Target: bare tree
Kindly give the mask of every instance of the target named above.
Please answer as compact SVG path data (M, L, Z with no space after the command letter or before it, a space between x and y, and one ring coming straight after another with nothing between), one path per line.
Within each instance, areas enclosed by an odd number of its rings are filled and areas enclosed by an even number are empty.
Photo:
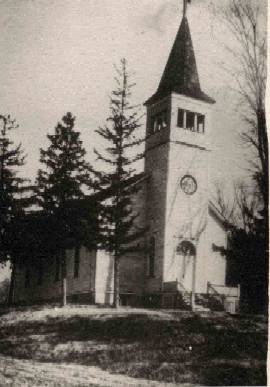
M214 201L216 206L225 219L228 224L232 227L243 230L247 233L256 233L255 224L255 220L258 216L261 206L256 187L245 184L243 181L239 180L234 182L233 187L233 194L231 198L226 192L225 185L222 181L217 181L215 184L215 188Z
M267 55L266 51L267 47L266 24L266 2L263 0L229 0L218 5L218 13L222 18L231 32L234 39L226 48L227 52L231 58L230 65L234 62L234 67L230 67L229 71L237 85L237 90L241 98L243 109L242 118L246 125L240 136L243 145L247 146L252 152L252 159L249 159L250 169L253 177L258 185L264 205L264 215L267 221L268 195L268 141L265 114L265 98L267 67Z
M236 201L234 196L231 201L225 193L225 185L223 181L219 180L215 182L215 186L214 201L219 211L229 224L233 224L235 223Z
M236 226L243 229L247 233L251 233L256 234L256 218L258 217L258 213L260 209L260 205L257 193L255 188L246 186L243 182L237 182L234 186L235 208L235 215L234 217Z
M251 186L239 181L234 183L234 189L233 198L229 201L222 183L216 183L216 194L215 203L217 207L229 224L228 241L228 246L222 246L212 245L215 250L226 256L228 267L227 265L226 282L231 285L241 284L241 308L246 311L260 313L267 313L268 297L268 258L266 246L268 236L262 224L264 219L260 216L261 202L260 195L256 186Z

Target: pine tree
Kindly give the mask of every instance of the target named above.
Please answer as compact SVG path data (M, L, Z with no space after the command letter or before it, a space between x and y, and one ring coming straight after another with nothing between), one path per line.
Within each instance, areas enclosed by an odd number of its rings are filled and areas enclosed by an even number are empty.
M134 221L138 214L134 213L132 209L132 197L138 190L137 184L131 184L135 171L132 167L133 163L143 156L143 154L134 152L134 147L144 141L138 138L137 133L141 125L137 107L132 105L130 101L132 88L134 84L130 83L127 68L126 60L122 58L120 70L116 68L117 76L115 79L117 83L117 87L112 93L110 100L110 114L104 127L100 127L96 132L104 139L107 145L103 154L95 149L94 151L98 159L105 164L104 171L93 171L96 177L95 186L96 190L106 190L110 193L108 198L100 203L100 232L99 247L111 253L114 258L114 307L118 307L119 303L119 264L120 258L129 251L134 249L134 241L141 235L143 231L136 227Z
M11 283L9 295L9 302L12 303L14 284L15 272L18 259L18 245L17 241L21 239L20 236L24 230L21 227L22 220L25 214L25 210L29 204L28 198L23 194L31 188L25 185L27 180L18 176L18 170L25 164L25 158L21 144L15 145L11 138L11 133L19 127L15 119L12 119L10 115L0 115L0 123L1 127L0 132L0 262L3 263L10 261L12 270L11 279Z
M73 246L77 243L81 243L86 237L89 226L89 220L77 204L82 203L85 197L84 190L90 187L90 166L85 160L85 156L86 152L80 139L80 132L74 130L75 118L71 113L67 113L57 125L54 134L48 134L47 137L50 143L46 150L40 149L40 161L44 168L38 171L37 184L37 200L44 212L44 216L48 219L50 229L50 249L55 251L61 256L62 286L62 304L66 306L66 249Z

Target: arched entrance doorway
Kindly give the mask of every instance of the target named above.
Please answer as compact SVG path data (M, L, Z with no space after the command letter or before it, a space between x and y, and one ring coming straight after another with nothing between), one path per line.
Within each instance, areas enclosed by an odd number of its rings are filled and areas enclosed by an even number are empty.
M176 253L178 257L177 270L177 278L179 282L183 285L186 290L192 291L193 287L193 274L194 262L196 255L196 248L192 242L187 240L182 240L178 245L176 249Z

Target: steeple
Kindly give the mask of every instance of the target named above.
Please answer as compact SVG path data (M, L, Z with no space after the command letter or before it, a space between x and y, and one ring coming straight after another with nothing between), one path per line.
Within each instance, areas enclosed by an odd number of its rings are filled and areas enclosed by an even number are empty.
M151 98L146 101L146 105L153 103L168 95L173 92L185 95L185 96L197 99L210 103L216 102L201 90L195 57L188 21L186 15L186 3L184 2L185 7L184 8L183 18L171 51L157 91Z

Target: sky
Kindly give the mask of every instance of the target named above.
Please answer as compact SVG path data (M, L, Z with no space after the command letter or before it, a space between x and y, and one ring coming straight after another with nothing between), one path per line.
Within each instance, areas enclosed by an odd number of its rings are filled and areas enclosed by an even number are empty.
M9 114L16 119L20 127L14 137L15 142L21 142L27 156L27 162L23 170L23 175L34 180L39 164L39 148L47 146L46 134L53 131L57 123L68 110L76 116L76 128L81 131L88 160L94 163L93 147L101 147L100 141L95 130L105 122L109 105L109 95L114 87L114 64L119 64L121 57L126 58L136 84L133 97L140 105L156 91L182 17L182 0L0 0L0 50L1 54L0 67L0 98L1 114ZM210 11L213 0L192 0L187 12L202 89L217 101L213 109L213 146L211 172L212 181L219 179L230 181L245 174L243 167L243 152L237 136L242 124L240 120L241 107L235 95L230 89L230 81L222 66L228 59L224 46L231 42L231 37Z

